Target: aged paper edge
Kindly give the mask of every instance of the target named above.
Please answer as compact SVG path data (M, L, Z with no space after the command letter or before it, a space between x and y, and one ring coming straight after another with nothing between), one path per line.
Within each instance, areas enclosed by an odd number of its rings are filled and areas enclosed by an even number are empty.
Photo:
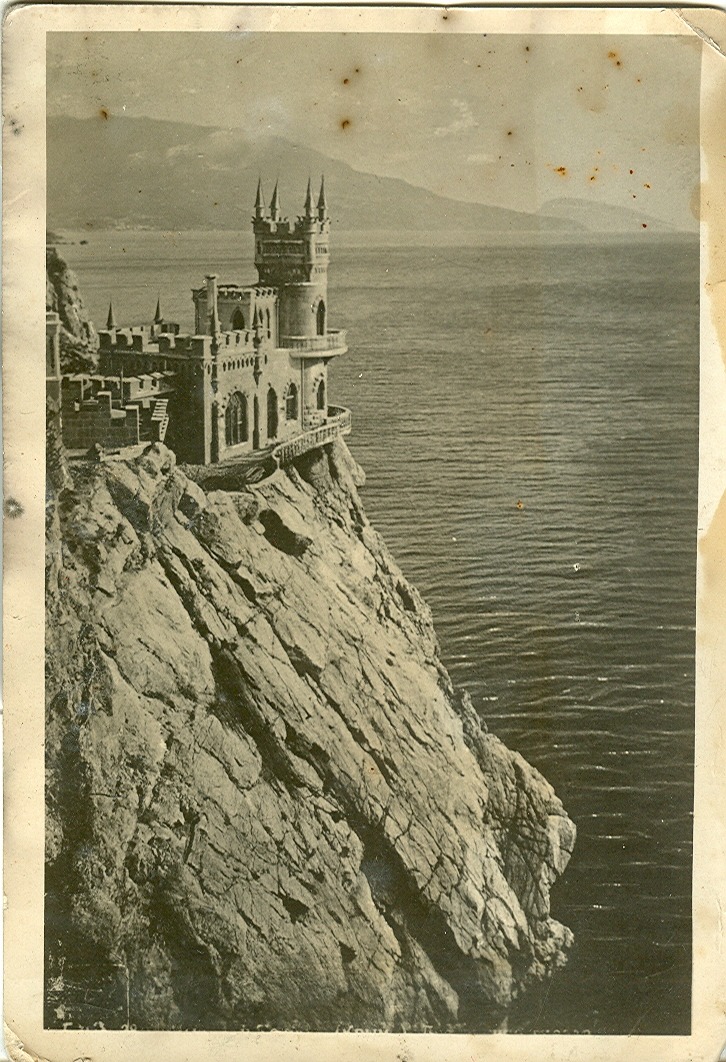
M529 1059L654 1060L658 1062L717 1059L726 1040L726 974L723 915L726 904L726 827L721 780L726 773L722 716L726 674L724 607L726 600L726 353L726 225L723 208L726 185L726 135L722 119L726 87L726 14L712 9L657 10L653 8L545 9L379 8L237 6L69 5L16 6L6 13L4 43L4 220L3 290L5 486L13 517L5 520L4 559L6 810L5 1016L15 1038L14 1058L21 1042L28 1057L70 1062L81 1059L173 1059L177 1062L245 1057L254 1062L283 1057L305 1060L407 1060ZM504 33L695 34L703 41L701 96L701 379L696 717L696 772L694 874L694 964L693 1033L690 1037L509 1036L57 1031L42 1029L43 904L44 384L39 353L45 338L39 293L43 288L45 221L45 33L55 31L169 30L230 31Z

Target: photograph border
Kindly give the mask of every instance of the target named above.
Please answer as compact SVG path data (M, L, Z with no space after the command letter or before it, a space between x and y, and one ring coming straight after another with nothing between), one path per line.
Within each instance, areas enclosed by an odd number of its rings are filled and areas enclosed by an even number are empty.
M726 908L726 742L723 719L726 683L726 292L726 129L722 120L726 93L726 13L717 9L595 8L483 8L187 5L73 4L20 5L6 11L3 47L4 106L3 403L5 456L4 589L5 879L5 1020L31 1057L56 1062L161 1058L176 1062L237 1059L242 1049L249 1062L288 1057L304 1062L322 1059L463 1062L472 1058L580 1060L678 1062L717 1059L726 1047L726 972L723 912ZM595 1036L434 1034L181 1032L50 1030L43 1028L44 676L45 389L40 360L34 357L45 333L38 295L45 253L45 34L60 31L193 32L352 32L696 35L702 39L701 98L701 209L700 410L696 663L695 815L693 893L693 1028L690 1036Z

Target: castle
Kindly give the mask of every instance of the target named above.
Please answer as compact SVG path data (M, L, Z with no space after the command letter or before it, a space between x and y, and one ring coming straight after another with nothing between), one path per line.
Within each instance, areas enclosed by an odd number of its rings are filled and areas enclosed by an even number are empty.
M327 285L330 221L323 179L315 202L309 180L303 213L293 222L282 216L277 183L267 210L260 180L252 219L258 283L248 286L219 282L215 275L206 276L204 284L191 292L195 309L195 334L182 334L177 323L164 320L158 301L154 320L149 326L118 328L111 303L105 330L99 332L99 372L64 376L60 384L63 440L69 449L91 446L121 447L144 441L165 441L183 462L204 465L231 460L259 451L272 454L280 463L350 430L350 412L328 404L328 362L347 351L345 331L329 329ZM57 364L59 322L56 314L47 314L46 377L51 380Z

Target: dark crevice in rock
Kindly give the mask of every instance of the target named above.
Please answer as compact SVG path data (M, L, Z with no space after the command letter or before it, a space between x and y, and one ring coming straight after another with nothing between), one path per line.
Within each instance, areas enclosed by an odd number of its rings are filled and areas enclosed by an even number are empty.
M252 693L254 686L249 676L245 675L241 666L229 650L212 646L212 664L217 690L217 699L209 708L225 724L251 737L258 751L268 777L278 779L287 787L296 789L306 785L306 780L296 771L293 763L276 737L256 703Z
M290 916L291 922L294 924L303 919L309 913L309 907L297 900L284 894L279 894L283 905Z
M459 999L459 1019L471 1033L491 1031L501 1021L502 1009L493 1007L482 960L475 960L461 951L455 941L452 932L440 910L426 903L407 872L398 854L378 831L361 822L357 832L364 846L364 856L360 868L367 879L374 900L401 943L401 928L405 929L419 944L436 972L456 993Z
M287 526L276 511L269 509L260 511L259 518L265 530L265 537L275 548L288 555L299 559L305 554L311 543L310 539L295 532Z
M396 589L405 609L408 611L413 612L417 611L417 605L413 595L407 585L401 581L396 584Z

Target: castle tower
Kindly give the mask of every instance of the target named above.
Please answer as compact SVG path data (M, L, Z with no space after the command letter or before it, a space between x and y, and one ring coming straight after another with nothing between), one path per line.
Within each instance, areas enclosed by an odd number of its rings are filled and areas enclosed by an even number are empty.
M286 338L323 336L327 334L328 311L327 274L329 258L329 238L330 222L323 183L315 208L311 184L309 180L303 212L293 223L281 216L278 190L276 185L269 216L260 208L261 192L259 186L253 226L255 237L255 262L261 286L278 288L279 293L279 343L284 347Z

